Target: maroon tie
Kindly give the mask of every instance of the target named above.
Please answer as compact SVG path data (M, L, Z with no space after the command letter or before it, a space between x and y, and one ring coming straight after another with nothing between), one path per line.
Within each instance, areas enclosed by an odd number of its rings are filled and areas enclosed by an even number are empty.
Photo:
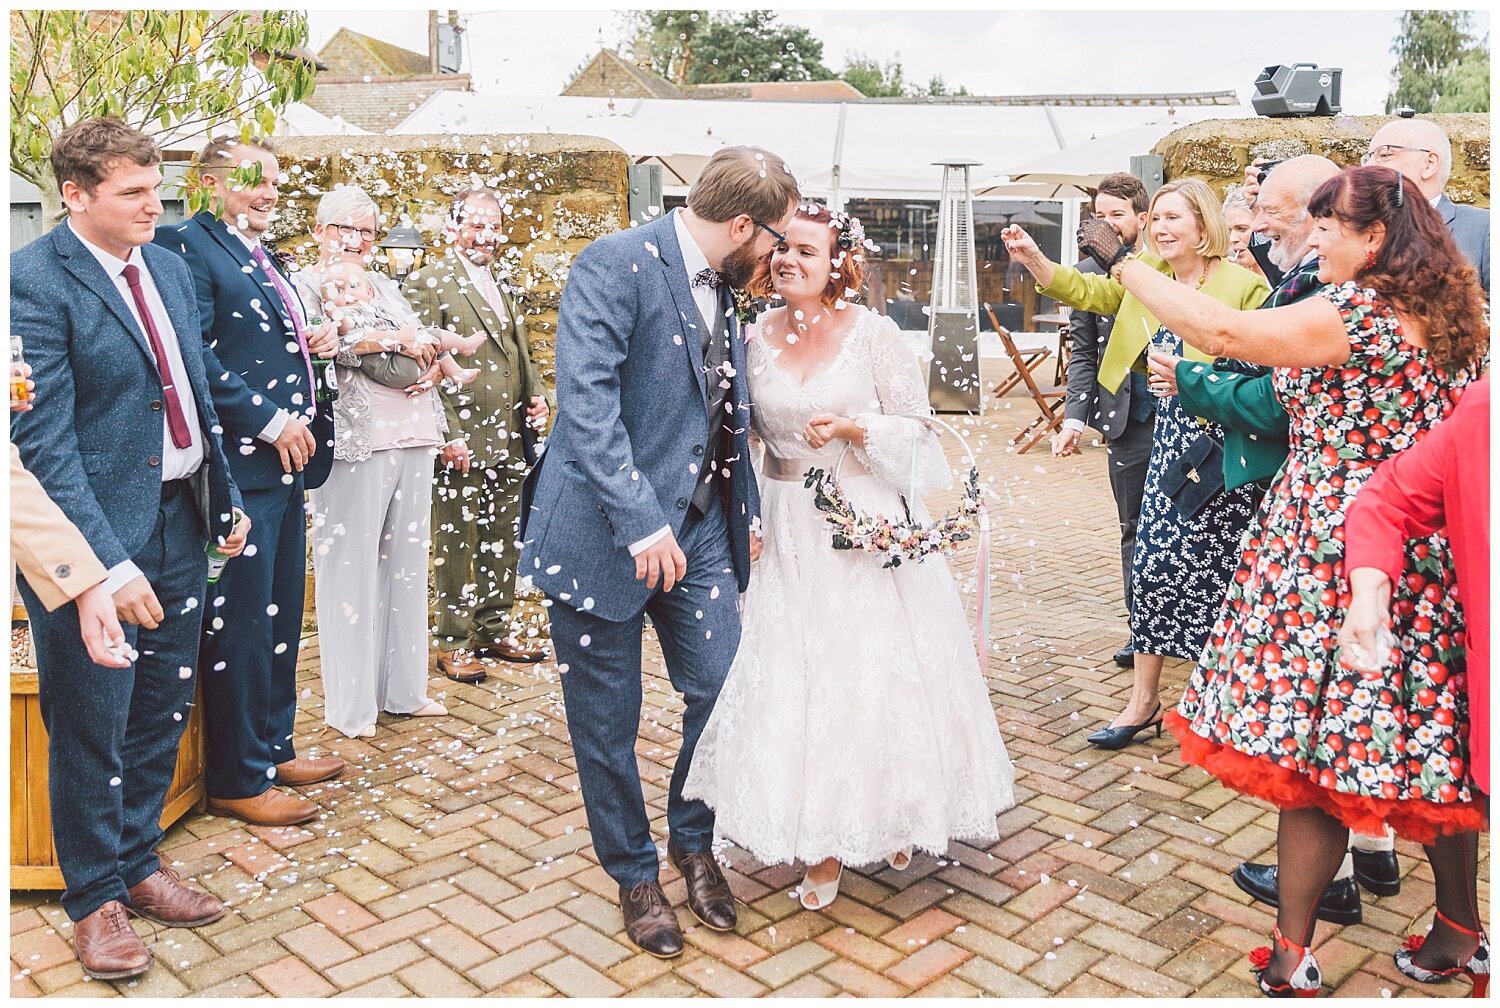
M133 264L127 264L123 270L156 360L161 379L169 428L173 444L178 448L188 448L192 443L191 436L167 356L141 286L139 268Z

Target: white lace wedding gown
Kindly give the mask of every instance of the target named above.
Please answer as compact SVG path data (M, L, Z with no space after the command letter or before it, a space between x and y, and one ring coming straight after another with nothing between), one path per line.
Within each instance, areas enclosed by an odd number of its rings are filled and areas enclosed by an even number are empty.
M800 476L812 461L831 467L846 442L837 440L814 453L801 435L809 418L820 411L855 417L866 426L866 448L850 448L838 473L846 494L860 511L899 515L901 491L920 509L920 492L952 483L936 434L911 417L928 414L928 401L919 366L892 321L859 307L860 315L833 362L800 385L775 363L775 351L752 325L748 330L748 363L754 427L767 453L760 478L764 545L743 601L741 642L721 694L696 748L683 793L715 808L716 831L766 864L818 861L830 856L852 866L875 863L908 845L941 855L951 839L995 839L997 814L1013 805L1013 772L974 649L974 636L946 562L940 555L886 570L873 553L832 549L830 528ZM792 479L769 478L775 456Z

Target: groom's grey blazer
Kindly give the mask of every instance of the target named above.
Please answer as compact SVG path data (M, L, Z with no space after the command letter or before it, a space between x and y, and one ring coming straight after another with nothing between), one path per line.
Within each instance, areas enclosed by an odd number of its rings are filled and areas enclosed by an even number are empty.
M597 239L578 253L563 292L556 346L557 419L542 456L528 476L522 497L520 573L554 598L607 620L621 622L641 612L653 591L637 578L629 546L668 525L679 539L713 431L709 431L700 319L687 279L671 214L651 223ZM732 314L728 320L731 370L723 459L730 472L726 509L730 551L739 591L746 590L750 568L748 532L759 511L759 496L747 449L750 406L745 370L745 348Z

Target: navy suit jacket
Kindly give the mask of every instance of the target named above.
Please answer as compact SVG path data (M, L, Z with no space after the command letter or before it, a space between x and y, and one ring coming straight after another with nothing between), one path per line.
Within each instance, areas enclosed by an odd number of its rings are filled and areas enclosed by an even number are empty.
M522 495L522 549L519 570L549 595L607 620L622 621L641 611L653 592L637 579L629 546L667 525L679 539L711 435L707 418L700 317L689 287L673 221L669 214L652 223L599 238L578 253L563 291L556 344L557 418L541 458L528 477ZM727 421L731 434L722 458L731 471L727 510L730 552L740 591L749 584L749 526L759 513L759 494L748 450L750 407L743 342L733 317L728 320L732 374Z
M65 222L11 256L11 331L21 336L37 389L36 408L12 417L11 434L25 464L84 537L106 569L133 558L146 543L156 522L162 494L161 461L166 425L161 378L147 338L113 282ZM192 478L205 541L229 535L233 529L232 508L242 505L218 434L219 422L207 385L201 353L198 316L189 272L178 258L147 244L141 252L174 328L201 424L204 464Z
M1490 241L1489 211L1481 208L1453 203L1445 194L1440 194L1435 206L1462 253L1474 266L1487 295L1490 289L1489 269Z
M203 341L203 360L237 484L246 489L268 489L287 485L278 449L258 437L280 407L310 423L315 419L315 404L292 321L266 272L255 263L246 244L212 213L200 212L187 221L158 228L155 243L183 257L192 275ZM302 474L306 488L317 488L326 478L332 459L332 449L319 438L318 448ZM284 287L297 297L293 284L283 276Z

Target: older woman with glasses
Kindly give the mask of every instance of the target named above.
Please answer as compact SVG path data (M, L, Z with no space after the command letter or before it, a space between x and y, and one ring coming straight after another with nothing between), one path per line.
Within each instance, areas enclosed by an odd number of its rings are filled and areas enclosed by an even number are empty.
M1348 601L1344 545L1345 519L1362 486L1393 456L1420 442L1456 405L1488 355L1484 292L1432 206L1393 169L1373 166L1346 170L1315 191L1309 208L1316 221L1310 240L1326 289L1286 307L1241 313L1166 281L1143 263L1119 260L1112 272L1148 308L1198 350L1273 367L1276 390L1291 417L1291 453L1265 502L1207 646L1178 707L1167 719L1187 761L1207 768L1225 785L1280 806L1278 834L1279 903L1274 945L1251 954L1260 989L1273 996L1314 996L1322 981L1309 951L1320 898L1344 857L1351 829L1370 833L1389 823L1399 835L1425 844L1436 882L1437 920L1428 934L1395 956L1400 971L1424 983L1468 973L1481 995L1490 969L1476 894L1477 833L1488 825L1484 801L1473 777L1461 614L1449 544L1441 533L1404 541L1404 573L1391 594L1392 640L1371 656L1341 655L1337 644Z
M432 457L444 448L447 421L434 384L436 341L414 335L422 325L386 277L366 272L384 314L410 323L399 330L347 334L336 360L338 398L334 405L335 434L333 467L326 484L311 494L314 522L312 542L326 723L348 737L373 737L379 712L416 716L443 716L447 709L427 696L428 575ZM319 263L294 275L306 305L324 305L323 313L337 320L340 310L324 277L338 264L365 265L372 248L379 211L374 201L357 186L341 186L320 199L313 234L319 243ZM359 367L361 355L393 352L416 359L423 373L409 389L389 388L369 378Z

